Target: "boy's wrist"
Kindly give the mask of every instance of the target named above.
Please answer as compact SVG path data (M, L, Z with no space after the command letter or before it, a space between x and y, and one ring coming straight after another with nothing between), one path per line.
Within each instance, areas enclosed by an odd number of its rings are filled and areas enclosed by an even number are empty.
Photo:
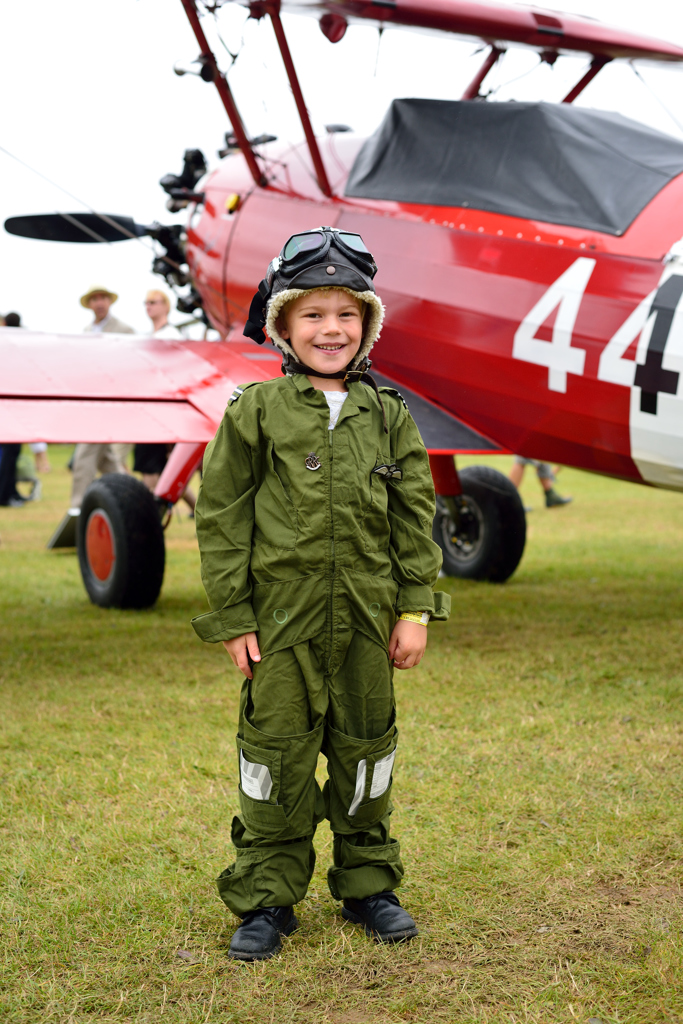
M430 613L426 611L422 612L404 612L399 615L399 621L408 621L418 623L426 626L429 622L430 618Z

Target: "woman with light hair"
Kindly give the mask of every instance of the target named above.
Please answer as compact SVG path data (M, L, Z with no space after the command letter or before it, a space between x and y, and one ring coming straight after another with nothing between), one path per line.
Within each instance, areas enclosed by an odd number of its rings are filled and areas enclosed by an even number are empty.
M172 445L153 443L140 443L135 445L134 454L134 471L141 473L144 484L153 492L166 463ZM166 292L156 289L148 291L145 300L145 308L154 328L149 333L150 337L175 340L185 340L179 330L168 322L171 304ZM182 496L190 510L190 515L194 514L195 496L191 489L187 488Z
M168 322L171 304L166 292L156 289L148 291L145 301L146 312L152 323L153 328L149 333L150 337L182 340L183 336L178 328Z

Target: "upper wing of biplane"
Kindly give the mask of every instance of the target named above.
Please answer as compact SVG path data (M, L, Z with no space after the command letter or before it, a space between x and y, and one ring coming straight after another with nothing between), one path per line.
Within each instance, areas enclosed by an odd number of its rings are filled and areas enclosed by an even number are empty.
M595 20L531 6L514 5L509 7L473 0L283 0L281 7L285 12L313 14L319 17L328 15L328 21L320 24L324 33L332 32L337 35L331 41L338 41L344 34L344 22L370 22L380 25L402 26L450 32L466 38L494 45L509 43L542 51L552 50L560 54L583 53L607 59L635 59L659 61L683 61L683 49L670 43L628 33ZM256 0L240 0L256 14L258 9L269 10L269 3ZM339 19L335 24L330 17Z
M0 442L46 441L51 442L205 442L212 439L232 391L240 383L271 378L279 373L280 360L273 352L245 344L166 340L109 334L57 335L8 328L0 329Z

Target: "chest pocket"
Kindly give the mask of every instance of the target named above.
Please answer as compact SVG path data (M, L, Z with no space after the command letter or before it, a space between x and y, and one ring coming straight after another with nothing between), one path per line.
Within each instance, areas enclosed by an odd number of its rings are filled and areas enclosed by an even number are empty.
M254 541L268 544L276 548L293 549L296 545L298 529L297 511L287 492L275 466L273 442L268 443L265 462L266 466L264 478L255 496L254 505L256 536Z
M373 551L386 548L389 542L388 503L388 488L392 485L384 475L375 472L376 467L388 464L390 460L386 459L379 450L374 465L369 473L370 504L364 510L362 525L366 550Z

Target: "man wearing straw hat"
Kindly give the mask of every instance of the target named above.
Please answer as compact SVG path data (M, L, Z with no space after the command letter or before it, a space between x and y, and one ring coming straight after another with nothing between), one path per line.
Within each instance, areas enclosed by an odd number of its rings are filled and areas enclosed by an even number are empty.
M110 308L118 299L118 294L99 286L94 286L80 298L81 305L92 310L95 318L91 325L85 328L85 332L96 333L112 333L131 334L135 333L131 327L119 320L111 314Z
M98 473L126 472L125 460L132 446L128 444L115 443L101 444L85 444L81 443L76 446L72 462L73 476L71 500L70 505L72 509L79 509L86 490ZM112 315L109 308L118 300L118 294L98 285L91 288L80 298L81 306L93 310L94 320L84 331L88 333L107 333L130 334L136 333L132 328Z

